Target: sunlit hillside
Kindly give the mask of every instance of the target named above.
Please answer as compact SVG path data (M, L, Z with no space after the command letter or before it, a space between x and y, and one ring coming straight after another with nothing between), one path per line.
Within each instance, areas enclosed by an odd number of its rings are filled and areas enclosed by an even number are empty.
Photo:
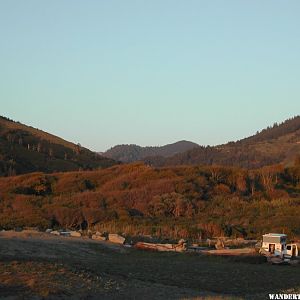
M108 167L117 163L111 159L105 158L85 148L78 144L77 145L45 132L41 130L30 127L0 116L0 176L14 175L19 174L40 171L48 173L62 171L87 170Z
M280 165L253 170L248 170L231 167L210 166L206 167L191 167L154 168L141 164L135 164L115 166L104 170L79 172L47 174L37 173L0 179L0 226L4 228L14 228L20 226L38 226L42 228L97 228L103 231L137 234L141 233L176 238L182 237L189 238L210 237L222 235L229 236L258 237L265 231L286 232L292 237L300 237L299 209L300 199L300 163L298 159L292 167L286 168Z

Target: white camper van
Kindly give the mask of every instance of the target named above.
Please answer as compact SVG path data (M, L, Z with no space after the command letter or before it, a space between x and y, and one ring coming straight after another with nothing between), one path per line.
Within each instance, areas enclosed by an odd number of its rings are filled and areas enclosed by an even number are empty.
M269 256L278 256L282 258L286 258L299 257L300 255L300 248L298 244L286 244L287 239L287 235L283 234L273 233L269 233L264 235L263 236L262 245L261 249L261 253L262 253Z

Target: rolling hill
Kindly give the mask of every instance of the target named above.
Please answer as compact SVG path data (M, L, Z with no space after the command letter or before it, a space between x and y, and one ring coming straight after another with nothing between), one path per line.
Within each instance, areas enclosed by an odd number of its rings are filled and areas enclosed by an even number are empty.
M18 227L37 226L44 228L93 228L102 232L121 232L130 235L144 234L177 239L222 236L239 236L256 238L266 231L284 231L292 237L299 238L300 158L294 159L299 153L300 117L295 117L280 124L276 124L248 138L216 147L197 147L184 153L169 157L158 156L163 164L199 164L195 166L152 167L141 162L137 163L116 165L114 160L102 157L84 148L44 132L4 118L0 119L0 168L2 176L31 172L35 173L0 178L0 228L9 229ZM247 168L233 167L245 164ZM216 164L226 164L232 166L216 166Z
M199 145L195 143L187 141L178 141L178 142L170 144L164 146L150 147L143 147L136 145L130 144L132 145L118 145L113 147L107 151L103 153L104 156L119 161L125 162L127 163L142 160L147 157L152 156L159 156L167 158L186 151L191 149L199 147Z
M294 161L295 157L300 155L300 116L296 116L280 124L275 123L274 125L263 130L250 137L234 142L230 142L226 144L217 146L198 147L176 155L166 158L159 156L146 157L144 160L147 164L155 166L190 165L196 165L201 164L208 165L219 164L217 165L237 166L250 169L259 168L263 166L281 163L287 165Z
M103 157L85 148L62 139L58 137L45 132L9 119L4 117L0 117L0 176L15 175L39 171L47 173L64 171L87 170L109 167L117 163L114 160Z

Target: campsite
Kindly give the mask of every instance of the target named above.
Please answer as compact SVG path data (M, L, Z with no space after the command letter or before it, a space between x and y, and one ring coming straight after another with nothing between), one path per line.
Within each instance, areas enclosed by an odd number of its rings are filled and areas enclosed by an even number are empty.
M300 299L300 1L243 0L129 1L0 0L0 83L0 300L253 300Z
M110 242L85 238L57 236L42 232L28 232L2 231L0 235L0 288L2 299L45 299L140 299L264 299L269 292L284 291L299 293L300 289L300 265L290 266L279 266L268 264L263 256L259 255L218 256L212 255L203 255L196 252L178 253L168 252L145 251Z

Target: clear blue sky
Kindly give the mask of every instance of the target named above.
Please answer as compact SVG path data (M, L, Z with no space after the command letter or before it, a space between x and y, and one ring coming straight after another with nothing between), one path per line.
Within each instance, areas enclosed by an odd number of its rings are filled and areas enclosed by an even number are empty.
M218 144L247 136L269 125L300 113L300 0L280 0L238 0L177 0L118 0L53 0L49 1L33 0L0 0L0 114L55 134L95 150L101 151L119 143L134 143L144 145L160 145L185 139L202 144Z

